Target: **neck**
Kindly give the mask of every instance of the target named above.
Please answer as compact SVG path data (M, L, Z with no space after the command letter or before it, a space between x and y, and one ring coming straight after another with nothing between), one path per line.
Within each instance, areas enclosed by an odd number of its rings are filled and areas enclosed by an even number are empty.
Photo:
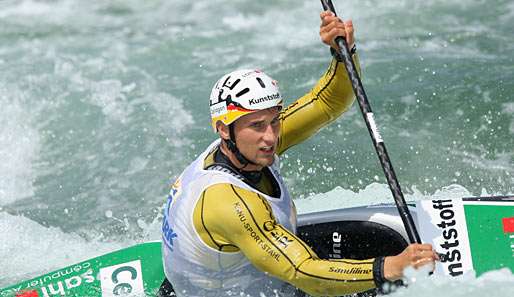
M226 147L226 143L223 141L221 141L220 149L223 154L229 158L229 159L232 163L238 170L245 171L261 171L264 167L265 166L251 164L247 164L246 166L239 162L234 153L231 151Z

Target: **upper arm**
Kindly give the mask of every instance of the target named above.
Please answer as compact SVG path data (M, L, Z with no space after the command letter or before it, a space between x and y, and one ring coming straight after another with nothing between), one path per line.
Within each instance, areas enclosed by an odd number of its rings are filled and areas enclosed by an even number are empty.
M353 89L344 65L333 59L327 71L310 91L283 110L280 117L281 123L281 132L277 152L279 155L289 148L305 140L349 109L354 100ZM354 62L359 68L358 56L354 55Z

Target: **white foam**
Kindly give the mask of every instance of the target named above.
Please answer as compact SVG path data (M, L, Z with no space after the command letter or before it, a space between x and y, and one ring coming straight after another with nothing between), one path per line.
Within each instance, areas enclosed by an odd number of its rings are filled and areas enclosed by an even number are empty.
M486 273L477 278L473 273L457 277L448 277L436 275L428 276L426 271L418 271L410 270L406 271L408 283L408 287L403 287L388 296L396 297L405 296L430 297L439 296L465 297L494 296L512 296L514 293L514 276L509 269L499 269L501 270L491 271Z
M128 103L127 97L124 90L127 89L119 80L104 80L96 82L91 82L90 86L92 94L90 102L95 105L101 108L104 115L111 119L118 121L122 123L126 123L128 118L133 110L132 106Z
M0 110L0 206L5 205L14 201L33 195L34 191L32 183L36 177L34 167L34 163L38 156L40 148L40 137L37 130L31 126L31 114L23 105L20 101L23 101L24 94L17 87L8 87L0 85L0 104L2 107Z
M89 258L93 257L133 244L132 242L118 243L96 242L88 242L76 234L68 234L55 227L47 228L29 219L22 216L16 216L10 215L4 212L0 212L0 228L3 240L0 243L0 255L14 255L11 257L0 257L0 266L5 271L0 278L0 287L4 287L21 280L37 276L42 273L73 264Z
M260 61L260 66L265 68L269 65L274 65L283 61L288 54L287 50L297 49L314 44L318 44L322 47L318 34L319 20L318 15L320 11L319 2L313 5L318 9L314 10L312 3L303 3L303 5L294 5L288 8L287 12L281 9L277 9L274 7L265 10L264 13L238 13L231 15L226 15L222 20L225 27L232 31L244 33L249 32L247 35L249 48L245 57L246 59L251 58Z
M506 6L506 10L503 15L502 15L498 18L503 21L505 23L509 25L511 25L514 18L514 2L510 1L508 1Z
M514 174L514 165L511 160L514 158L514 151L510 152L506 152L496 153L493 158L487 157L483 154L477 154L468 152L454 151L451 153L458 156L462 157L462 162L469 164L474 168L479 169L486 171L509 172L510 174Z
M5 8L0 11L0 18L16 16L19 17L27 17L43 15L48 14L52 12L55 6L42 2L35 2L30 0L28 1L16 1L17 3L15 5Z
M195 123L192 113L185 108L182 100L169 94L163 93L154 93L146 96L143 100L149 103L159 115L161 119L160 123L165 131L169 131L171 135L181 134Z
M391 192L387 184L373 183L356 192L338 187L330 191L325 193L316 194L307 198L294 200L299 213L306 213L359 206L386 203L394 203ZM404 191L405 201L416 201L426 199L453 199L472 196L470 192L464 187L458 184L454 184L442 188L436 191L432 194L424 194L420 192L414 187L408 192Z
M502 108L503 108L502 112L507 114L514 115L514 102L510 102L502 104Z
M47 23L61 24L66 21L67 18L71 16L76 16L76 11L73 10L74 3L71 1L58 1L58 3L43 1L23 0L25 1L5 1L6 3L0 4L0 18L8 18L24 24L41 21Z
M502 105L503 109L502 112L513 116L513 118L510 124L509 129L510 133L514 134L514 102L508 102L510 103L505 103Z
M294 200L299 213L307 213L341 208L386 202L391 202L391 195L386 185L375 183L369 185L364 189L357 192L339 187L335 188L329 192L317 194L303 199Z

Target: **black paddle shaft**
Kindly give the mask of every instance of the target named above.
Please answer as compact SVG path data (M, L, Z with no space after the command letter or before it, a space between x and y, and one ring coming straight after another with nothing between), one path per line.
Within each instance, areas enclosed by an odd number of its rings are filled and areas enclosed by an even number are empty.
M383 140L380 134L374 119L374 115L372 111L361 81L352 58L345 39L342 37L337 37L335 40L340 49L338 52L342 58L352 84L352 86L372 140L391 191L399 212L399 214L404 224L408 236L411 243L422 243L405 200L389 157ZM335 9L331 0L321 0L324 10L333 12L336 15Z

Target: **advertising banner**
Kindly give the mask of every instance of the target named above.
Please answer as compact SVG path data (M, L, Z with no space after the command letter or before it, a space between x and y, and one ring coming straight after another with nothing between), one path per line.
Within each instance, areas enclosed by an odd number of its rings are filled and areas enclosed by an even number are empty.
M140 296L144 293L148 296L154 296L164 279L160 242L148 242L111 253L76 264L18 284L4 289L0 289L0 297L31 297L74 296L106 297L123 295L124 296Z
M506 267L514 271L514 201L506 199L463 198L465 199L431 200L423 200L417 202L416 212L420 235L423 241L433 244L436 251L443 255L441 262L437 264L435 273L456 276L475 271L477 276L485 272Z

